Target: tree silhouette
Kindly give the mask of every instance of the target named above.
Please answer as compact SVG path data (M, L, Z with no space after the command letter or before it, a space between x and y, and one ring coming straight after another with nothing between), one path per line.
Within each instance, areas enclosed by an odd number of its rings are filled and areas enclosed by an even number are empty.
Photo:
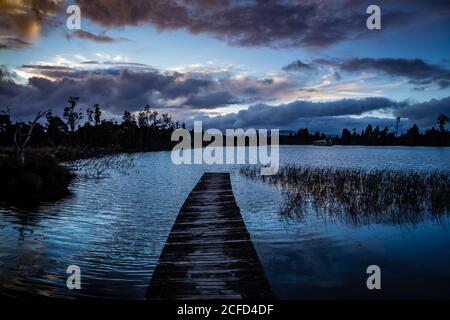
M8 108L4 111L0 111L0 132L3 132L7 130L8 126L12 125L11 124L10 115L10 109Z
M145 128L149 126L149 124L151 113L149 106L147 105L144 109L144 110L139 112L138 115L138 124L139 128Z
M437 122L440 130L443 131L445 130L445 126L449 121L450 120L448 116L445 114L440 114L437 119Z
M39 111L34 120L29 123L27 132L24 134L22 134L22 124L18 125L16 129L13 137L13 141L15 146L16 155L17 159L22 166L25 162L25 150L31 138L34 129L40 119L45 116L50 112L50 109L43 111Z
M69 102L69 106L65 107L63 117L67 120L67 124L71 131L72 132L74 132L77 124L82 118L82 114L81 112L77 112L75 111L76 105L79 101L79 97L69 97L68 102Z
M101 122L101 116L102 112L99 106L99 104L95 104L94 107L95 109L94 114L95 126L98 126Z
M87 120L86 123L88 125L92 125L90 124L94 122L93 116L94 114L94 111L89 108L86 111Z
M135 119L133 115L128 111L124 111L122 118L122 123L127 126L134 124L135 124Z

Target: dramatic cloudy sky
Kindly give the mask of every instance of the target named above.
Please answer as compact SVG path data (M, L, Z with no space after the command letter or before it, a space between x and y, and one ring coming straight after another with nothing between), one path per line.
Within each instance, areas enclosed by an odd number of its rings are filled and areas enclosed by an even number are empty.
M80 96L80 107L84 109L98 103L104 108L106 118L119 118L125 109L134 112L148 105L161 112L170 112L176 119L190 123L195 119L202 119L206 126L222 128L243 127L293 129L304 127L332 134L340 132L343 127L360 129L370 123L391 128L395 125L395 118L400 115L403 129L416 122L421 128L433 126L439 113L450 113L450 2L446 0L403 0L391 1L339 0L268 1L210 0L0 0L0 109L10 108L15 120L26 120L38 110L51 107L56 114L61 114L69 96ZM368 30L366 26L368 4L379 4L382 15L382 30ZM81 30L69 30L66 26L66 8L74 3L81 8Z

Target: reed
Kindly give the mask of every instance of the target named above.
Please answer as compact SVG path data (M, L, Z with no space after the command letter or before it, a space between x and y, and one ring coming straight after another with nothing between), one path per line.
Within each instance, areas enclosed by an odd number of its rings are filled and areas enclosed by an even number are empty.
M353 224L384 223L417 223L429 216L439 219L450 212L450 171L403 171L387 169L380 169L370 170L354 168L339 168L299 166L282 166L276 175L268 176L259 176L259 168L248 166L240 168L240 173L249 178L261 180L267 183L279 186L282 191L284 200L280 210L281 216L301 218L310 210L331 217L337 217Z
M64 164L75 172L84 174L85 176L92 177L99 177L103 176L107 172L115 171L122 174L126 174L130 172L130 170L134 168L135 162L135 154L125 153L120 154L108 154L96 157L92 157L84 159L80 159L72 161L66 161Z

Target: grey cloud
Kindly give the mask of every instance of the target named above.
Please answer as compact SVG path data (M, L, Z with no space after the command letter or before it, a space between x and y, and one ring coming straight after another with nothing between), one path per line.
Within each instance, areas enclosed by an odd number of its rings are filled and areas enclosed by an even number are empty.
M450 87L450 70L444 66L429 63L421 59L389 58L367 58L335 59L315 59L310 63L304 63L299 60L293 62L282 69L292 71L305 70L322 66L335 68L342 72L352 73L357 72L372 72L387 75L393 77L402 77L408 79L410 84L414 85L416 90L424 89L426 86L434 85L441 89L446 89ZM342 80L342 73L335 71L334 78L338 81Z
M199 95L191 96L183 105L189 106L194 108L213 109L217 107L239 103L239 100L228 92L214 92L204 95Z
M335 80L338 81L342 80L342 77L340 73L339 72L335 72L334 75Z
M13 37L1 37L0 40L0 49L16 49L28 46L31 44L30 42L19 38Z
M125 109L132 111L147 104L160 109L170 109L175 113L192 114L201 109L212 109L237 104L247 104L270 101L287 91L292 90L296 84L290 81L275 81L269 78L260 79L251 77L236 78L231 75L218 78L208 74L199 73L163 72L143 64L128 62L117 62L82 61L80 65L88 65L95 68L81 69L76 66L43 65L33 64L23 65L20 69L42 76L29 78L28 83L17 83L4 79L0 83L0 108L11 107L15 115L25 116L45 107L62 108L65 104L68 96L81 96L80 104L84 106L100 103L112 113L120 113Z
M106 43L110 43L122 40L123 39L116 39L105 34L96 34L83 30L76 30L72 33L67 33L65 37L69 40L73 38L84 39L90 40L95 42Z
M286 71L309 71L314 69L314 67L312 65L304 63L300 60L297 60L283 67L282 69Z
M53 77L54 81L39 77L32 77L24 84L15 82L15 75L4 68L0 68L0 110L10 106L14 118L27 119L38 110L50 107L54 108L56 114L61 114L69 96L81 96L80 105L84 108L98 103L111 114L120 115L124 110L135 111L148 104L154 108L169 110L176 116L189 117L199 113L199 109L213 109L239 103L253 103L264 100L266 96L273 98L273 93L280 89L276 82L261 83L258 79L247 78L238 80L232 78L218 81L206 76L194 77L188 73L168 72L164 73L156 70L139 69L133 70L113 68L90 70L74 70L56 66L34 65L24 65L36 71ZM422 103L398 102L385 98L373 97L362 99L347 99L325 102L297 101L276 106L259 103L253 104L246 110L218 117L202 117L208 125L220 128L242 127L295 129L301 126L315 128L321 127L326 133L331 133L344 125L350 128L366 123L368 118L356 119L352 116L364 117L366 113L373 111L403 118L402 123L416 123L422 127L434 125L438 113L450 114L450 97L439 100L432 100ZM392 119L384 119L373 118L379 122L372 122L373 125L391 123ZM249 97L253 92L258 92L258 98Z
M412 84L421 86L433 83L437 84L442 89L447 88L450 83L450 70L437 65L430 64L420 59L403 59L383 58L379 59L367 58L356 58L345 61L339 65L341 70L352 72L359 71L370 71L381 72L391 76L398 76L408 78Z
M370 123L375 126L386 127L392 129L395 125L395 116L402 116L401 122L402 128L406 128L415 123L423 128L435 125L437 116L441 113L450 114L450 97L439 100L433 100L423 103L396 102L385 98L368 98L360 100L349 99L329 102L320 102L298 101L293 103L276 106L270 106L262 104L252 105L249 109L226 115L213 117L199 116L195 119L204 121L204 128L213 127L222 129L231 128L274 128L290 130L295 130L302 127L306 127L312 130L318 130L330 134L339 134L344 127L351 129L355 128L359 130L364 128ZM393 116L384 118L364 116L365 112L376 111L391 112ZM358 118L350 117L358 114Z
M125 6L121 1L106 1L76 0L82 8L84 16L104 27L117 27L147 23L154 25L158 29L163 30L184 29L194 34L205 33L226 41L231 45L246 46L293 47L324 47L345 40L358 38L363 35L370 36L365 24L367 16L365 11L370 1L339 0L335 1L288 1L276 0L272 1L182 0L177 1L169 0L129 0ZM440 10L436 8L436 1L427 2L412 0L407 3L407 12L401 10L390 1L379 1L379 5L383 7L383 24L387 29L419 20L417 16L426 12L429 18L445 16L447 5L439 0Z
M130 62L110 61L101 61L91 60L81 61L82 66L83 65L104 65L108 66L109 65L113 66L130 67L150 67L149 65L140 63Z
M26 64L27 65L22 65L22 69L36 70L41 71L60 71L64 72L76 70L73 68L64 66L46 65Z
M236 124L234 124L238 127L267 126L283 126L301 118L342 116L351 115L361 115L366 112L382 109L388 109L397 108L400 104L385 98L367 98L360 100L346 99L338 101L326 102L320 102L298 101L292 103L281 105L275 107L262 104L253 105L246 110L242 110L237 113Z
M371 1L365 0L358 1L352 0L314 0L294 1L276 0L270 1L248 0L129 0L125 2L120 0L75 0L81 8L83 17L99 25L107 28L150 24L159 30L185 30L193 34L209 34L232 45L244 46L289 47L322 47L331 45L341 41L356 39L360 37L374 35L365 28L366 10ZM37 26L45 30L62 22L66 1L40 0L28 0L26 1L1 1L0 6L0 36L15 35L9 41L0 41L0 50L27 45ZM420 23L424 14L430 20L448 18L450 11L449 1L437 0L431 1L409 0L400 0L394 4L392 1L380 0L376 3L383 8L383 26L388 29L413 23ZM118 40L106 35L98 35L83 30L68 36L100 42L110 42Z
M395 115L402 118L406 118L420 126L432 126L436 124L436 119L438 115L442 113L450 115L450 97L440 99L433 99L429 101L421 103L412 104L407 108L403 108L395 111Z
M212 109L238 103L242 100L225 87L239 86L236 84L229 84L234 80L230 79L226 83L223 79L219 82L208 76L195 77L187 73L171 72L163 72L145 68L141 69L111 68L90 70L76 69L68 67L45 65L23 65L23 70L31 70L47 77L31 77L26 84L16 83L7 69L1 67L0 80L0 109L11 107L13 117L28 117L38 110L50 107L54 108L56 113L64 107L69 96L80 96L80 106L87 107L99 103L112 114L121 114L124 110L135 111L148 104L154 108L163 109L171 109L172 113L193 111L200 109Z
M354 129L360 131L367 127L368 123L381 128L388 127L389 130L395 130L396 119L369 117L355 118L346 116L342 117L304 117L289 121L281 125L274 125L270 123L255 123L247 126L245 121L238 120L237 114L229 114L221 117L210 117L200 116L195 118L195 120L202 120L204 129L211 128L217 128L223 131L230 128L243 128L292 130L297 130L301 128L307 128L312 132L320 131L321 132L332 135L341 133L343 128ZM403 120L400 129L405 130L411 126L411 121ZM193 121L187 121L187 125L191 128Z
M265 85L270 85L274 83L274 80L269 78L265 78L267 79L263 79L256 81L259 83Z

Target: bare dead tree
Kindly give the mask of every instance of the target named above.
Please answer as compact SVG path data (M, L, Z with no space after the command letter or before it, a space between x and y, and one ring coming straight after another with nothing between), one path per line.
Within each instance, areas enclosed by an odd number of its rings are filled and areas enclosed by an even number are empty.
M50 113L51 109L48 109L44 111L39 111L33 121L29 123L30 126L25 134L22 133L21 125L18 125L13 137L13 141L15 146L16 156L19 163L23 165L25 162L25 150L27 145L31 138L34 128L38 122L41 118L46 116Z

